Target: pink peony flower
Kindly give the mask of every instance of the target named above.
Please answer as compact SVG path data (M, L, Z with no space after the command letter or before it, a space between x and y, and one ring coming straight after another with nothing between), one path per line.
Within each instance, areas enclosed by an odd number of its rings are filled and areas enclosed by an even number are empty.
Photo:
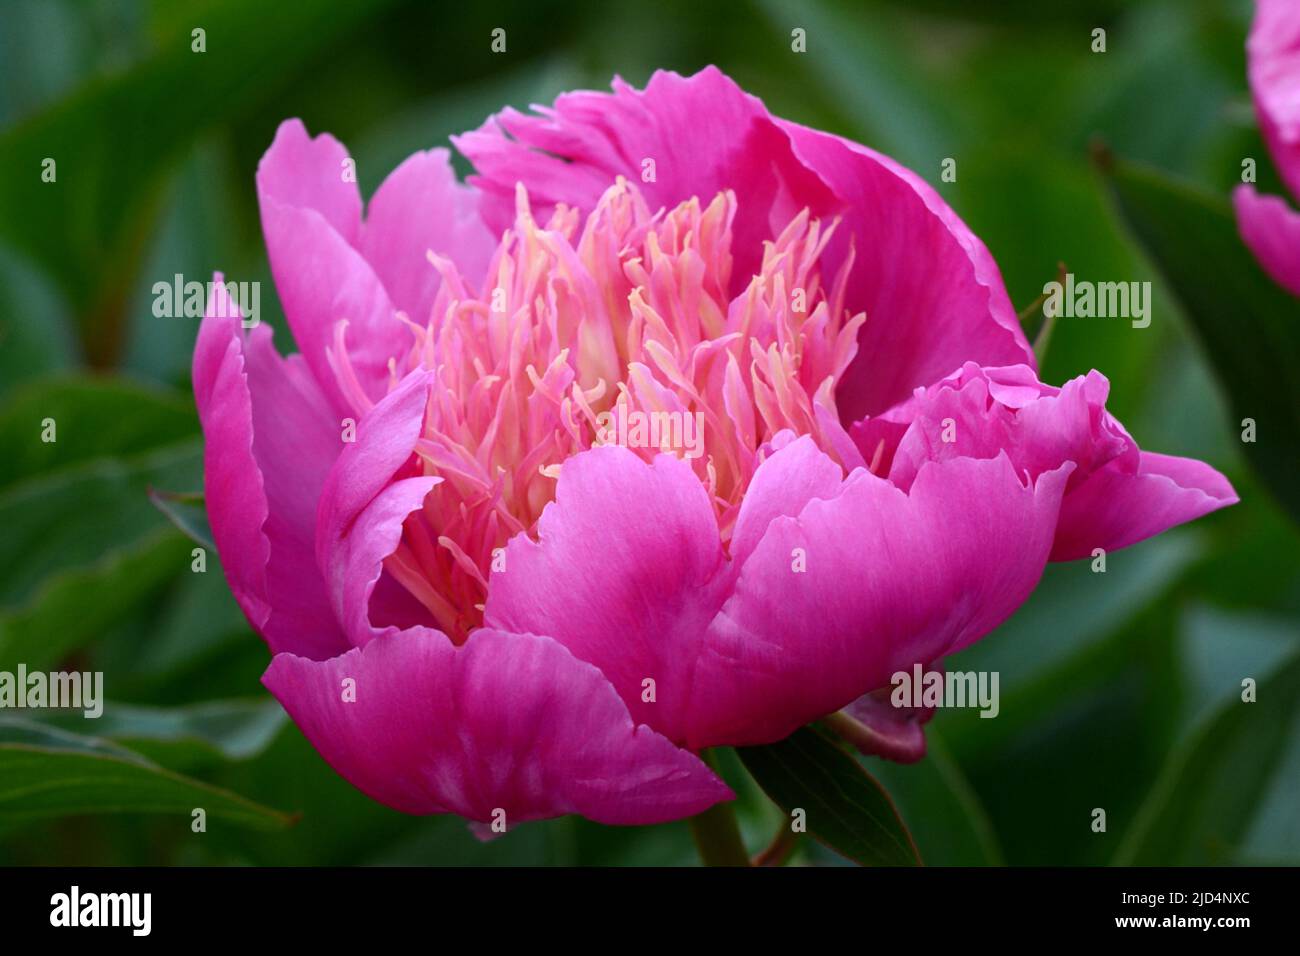
M1281 177L1294 196L1300 196L1300 5L1291 0L1257 0L1256 12L1247 45L1248 77L1263 136ZM1300 217L1282 197L1260 195L1251 183L1237 186L1233 196L1239 232L1266 272L1280 285L1295 295L1300 295Z
M284 122L256 176L272 272L300 354L281 359L265 326L245 333L218 292L200 329L192 376L206 437L206 506L231 590L275 655L263 680L334 769L371 796L402 811L517 821L574 812L608 823L649 823L695 813L732 794L695 754L705 746L767 743L858 700L853 716L895 724L890 756L919 757L920 722L862 701L900 669L937 662L998 627L1032 591L1047 562L1124 546L1237 500L1225 478L1199 462L1143 453L1104 408L1108 383L1095 371L1058 389L1041 384L992 256L932 188L888 158L851 142L775 118L715 68L689 78L658 72L642 92L616 80L613 93L573 92L531 117L507 109L455 143L479 170L468 187L455 182L445 149L411 156L363 207L339 142ZM694 421L703 429L694 455L685 435Z

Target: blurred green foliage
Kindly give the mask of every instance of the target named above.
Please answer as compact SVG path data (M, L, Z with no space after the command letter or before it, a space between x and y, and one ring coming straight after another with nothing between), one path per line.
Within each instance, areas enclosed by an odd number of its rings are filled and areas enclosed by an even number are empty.
M206 574L190 573L190 544L148 500L148 488L182 491L201 487L201 445L187 384L196 320L152 316L151 286L176 274L270 280L256 215L253 170L281 118L296 116L350 145L366 195L409 152L442 143L506 103L522 108L573 87L605 88L614 73L640 85L656 67L689 72L715 62L779 114L867 142L929 179L991 248L1017 305L1031 303L1062 262L1083 279L1155 281L1153 324L1061 320L1042 375L1053 383L1098 367L1112 380L1111 407L1146 448L1204 458L1230 475L1244 503L1197 524L1111 556L1105 575L1083 563L1051 567L1032 599L1007 625L948 665L1001 671L1002 714L990 722L964 710L935 717L928 760L909 767L871 761L929 864L1300 863L1300 687L1297 682L1300 558L1296 531L1247 467L1224 387L1175 299L1119 217L1087 151L1098 135L1116 152L1226 197L1246 156L1258 158L1265 191L1280 191L1254 124L1243 72L1248 3L1207 0L934 0L557 3L456 4L379 0L271 4L258 0L9 0L0 10L0 670L18 661L106 671L110 708L90 742L56 719L0 724L0 864L681 864L695 860L687 826L610 829L572 818L534 824L482 844L456 819L406 817L372 802L335 776L258 685L268 655L236 609L211 553ZM97 798L7 813L16 773L78 774L135 782ZM751 851L765 846L781 817L728 752L722 769L739 794L741 826ZM220 788L205 834L192 833L187 790ZM845 862L810 841L796 850L796 862ZM1237 704L1243 676L1259 681L1259 704ZM36 439L47 414L62 428L57 446ZM508 54L488 51L494 26L508 29ZM57 185L39 181L43 157L58 157ZM792 28L807 30L807 54L791 52ZM190 52L192 28L206 29L206 53ZM940 182L941 162L956 158L957 182ZM1090 51L1094 28L1107 30L1107 52ZM1107 832L1090 828L1095 807L1107 809Z

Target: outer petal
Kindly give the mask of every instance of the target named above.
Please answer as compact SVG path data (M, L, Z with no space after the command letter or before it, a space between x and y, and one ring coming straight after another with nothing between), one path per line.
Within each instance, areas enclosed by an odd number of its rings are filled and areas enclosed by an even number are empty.
M396 310L378 277L353 243L360 242L360 201L354 184L342 182L340 163L347 157L340 143L325 135L309 141L299 121L286 121L259 166L257 179L263 229L275 285L291 329L310 370L338 413L345 415L360 411L341 389L327 353L335 348L335 328L341 320L347 319L346 350L363 394L375 402L386 392L389 380L388 359L404 354L413 342L410 334L395 317Z
M968 458L989 459L1006 452L1018 472L1035 478L1068 462L1076 465L1067 486L1051 560L1068 560L1089 555L1096 548L1116 550L1235 502L1237 498L1226 478L1204 463L1141 452L1124 427L1104 409L1110 383L1096 370L1056 388L1039 383L1028 367L979 368L970 362L959 371L882 416L890 423L907 422L906 431L887 455L890 481L905 490L927 462ZM883 425L870 433L862 426L854 429L859 442L890 434Z
M270 328L261 324L245 337L230 298L217 286L198 335L193 368L195 396L205 435L205 498L214 537L231 590L255 629L265 637L274 652L288 651L313 657L327 657L347 646L334 620L312 550L315 504L330 466L341 447L324 398L300 360L282 360L272 345Z
M478 196L473 190L458 183L449 161L449 150L440 148L412 155L386 178L370 201L358 247L381 280L394 306L421 323L426 322L442 279L428 260L425 253L431 250L454 260L461 275L476 288L481 284L497 242L477 214Z
M1061 523L1050 559L1070 560L1089 556L1096 547L1117 550L1237 502L1239 498L1226 478L1208 465L1192 459L1140 452L1135 469L1120 460L1109 463L1068 493L1062 507Z
M931 382L969 359L986 365L1025 364L1035 368L1035 358L1023 334L996 264L988 250L928 183L893 160L869 148L820 131L781 120L799 156L829 184L840 201L844 230L824 261L824 268L834 275L837 260L847 254L850 235L856 262L846 298L854 310L865 310L868 318L859 334L859 362L846 374L837 391L837 404L845 421L855 421L903 399L914 387Z
M331 135L323 133L312 139L300 119L290 119L281 123L272 144L259 163L256 176L259 199L271 199L288 207L316 210L333 230L349 244L356 244L361 234L362 201L355 179L344 175L349 158L346 148Z
M453 141L478 168L485 220L499 231L511 222L514 183L521 181L543 206L561 201L589 211L618 174L636 179L650 204L671 205L696 196L706 200L725 188L736 192L734 293L758 270L762 243L805 206L818 216L844 216L841 230L827 255L831 276L853 241L857 262L850 283L848 305L869 315L860 337L872 375L848 375L837 402L848 421L885 408L969 358L990 364L1034 362L991 256L932 189L890 160L858 145L772 118L764 106L712 66L689 78L661 71L639 92L617 79L613 95L588 92L567 94L537 117L508 110ZM644 159L656 161L655 182L640 182Z
M504 571L492 573L484 618L490 627L549 634L579 658L594 664L607 676L635 717L674 740L682 740L687 704L695 687L693 674L700 638L725 597L726 567L718 527L705 490L687 463L663 453L650 465L622 446L603 446L579 454L563 463L555 501L546 507L539 522L537 543L520 534L508 544ZM643 701L644 680L654 680L654 702Z
M1290 0L1257 0L1255 17L1247 44L1249 81L1264 135L1279 171L1294 196L1300 196L1300 6Z
M989 460L960 459L924 466L908 494L866 471L853 471L835 498L812 500L797 517L777 518L742 569L733 594L711 627L694 679L709 691L693 696L688 744L694 748L718 743L751 744L781 739L800 725L849 704L867 691L885 685L892 673L918 662L926 664L964 647L994 629L1022 603L1039 580L1050 547L1069 464L1024 487L1005 455Z
M263 680L326 760L349 781L375 799L408 813L453 812L473 820L488 822L498 808L505 811L507 824L573 812L609 824L650 824L693 814L733 794L698 758L645 727L636 727L614 690L596 668L577 660L552 639L480 628L458 649L438 632L420 630L383 636L332 660L318 663L283 653L275 657ZM355 701L345 701L342 688L349 677L355 682Z
M1282 198L1258 194L1252 185L1243 185L1236 187L1233 195L1234 207L1239 231L1243 240L1253 253L1263 269L1280 285L1293 294L1300 296L1300 215L1291 209Z

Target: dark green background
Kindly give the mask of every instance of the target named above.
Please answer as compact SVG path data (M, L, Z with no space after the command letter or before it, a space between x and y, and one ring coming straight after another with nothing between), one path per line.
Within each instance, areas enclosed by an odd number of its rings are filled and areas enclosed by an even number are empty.
M1009 623L948 666L1001 671L1001 716L942 712L932 724L931 757L914 767L869 764L894 793L927 863L1300 863L1300 678L1294 665L1300 607L1298 533L1247 469L1222 389L1174 300L1122 225L1088 154L1091 140L1225 196L1252 156L1269 191L1280 191L1256 130L1244 76L1248 3L1041 0L833 2L430 3L371 0L324 3L7 0L0 20L0 670L18 661L105 671L110 710L92 731L112 743L60 737L56 752L124 747L150 761L299 817L270 830L212 816L203 835L190 832L187 796L113 798L113 785L65 808L23 790L39 778L0 763L0 863L230 864L535 863L667 864L694 860L685 824L632 830L567 819L530 825L481 845L457 819L409 818L366 800L328 769L258 684L268 653L244 623L215 564L191 574L188 542L145 500L145 488L199 489L199 438L187 381L196 320L153 318L151 285L177 274L263 280L262 315L281 326L257 220L253 170L283 117L338 136L356 156L363 195L409 152L442 143L507 103L521 108L575 87L605 88L615 72L639 86L657 66L689 72L714 62L779 114L852 137L892 155L931 181L992 249L1017 307L1032 302L1063 260L1080 279L1156 281L1152 326L1136 330L1123 320L1061 320L1042 374L1052 384L1097 367L1113 382L1111 407L1145 448L1205 459L1232 477L1243 504L1110 557L1104 576L1083 563L1051 567L1037 593ZM725 754L751 850L767 842L778 816ZM60 422L57 446L35 441L47 414ZM1242 677L1260 681L1259 704L1238 702ZM42 157L57 157L58 184L38 182ZM0 722L0 744L41 730ZM85 735L89 722L46 717L42 723ZM829 852L805 845L797 861L836 862ZM489 32L507 29L508 53L490 53ZM791 28L807 30L807 54L790 52ZM957 183L938 181L943 158L957 159ZM190 52L190 29L207 29L207 52ZM1092 29L1107 29L1107 53L1091 53ZM1094 807L1107 809L1107 833L1091 831Z

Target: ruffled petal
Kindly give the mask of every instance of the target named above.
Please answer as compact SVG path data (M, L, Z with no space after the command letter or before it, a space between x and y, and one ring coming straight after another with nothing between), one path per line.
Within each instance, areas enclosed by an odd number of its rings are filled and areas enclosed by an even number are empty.
M542 221L558 202L590 212L604 191L620 176L637 183L650 208L671 207L694 196L706 202L723 190L734 190L739 202L733 228L735 256L731 294L738 294L759 269L763 242L777 233L806 205L817 215L834 211L834 197L818 177L795 158L787 135L775 125L762 103L712 66L690 77L657 70L641 92L616 77L612 94L584 91L562 94L551 109L539 108L535 116L508 109L488 119L480 129L452 138L457 147L474 165L478 173L468 181L481 190L483 217L497 234L514 223L515 183L523 182ZM648 176L645 160L653 160L653 179Z
M1119 459L1094 472L1067 494L1061 510L1061 521L1050 559L1058 562L1090 556L1097 547L1112 552L1235 503L1240 500L1228 480L1209 465L1196 460L1139 451L1136 468Z
M985 364L1034 363L992 256L932 188L885 156L841 139L773 118L761 102L711 66L689 78L660 70L641 92L616 79L613 94L580 91L559 97L554 107L530 116L508 109L453 141L479 171L470 181L482 190L484 218L499 232L513 220L515 183L521 181L544 212L559 201L589 212L603 191L620 175L636 181L651 206L671 206L695 196L706 201L721 190L733 189L738 199L732 293L738 293L759 268L762 245L804 207L823 219L844 218L823 262L829 283L852 247L856 258L845 300L852 312L865 311L869 319L860 334L859 362L847 374L836 399L846 421L887 407L970 358ZM656 162L653 181L643 175L647 158Z
M1136 447L1122 429L1104 410L1110 383L1096 370L1057 389L1038 383L1028 368L981 369L969 362L960 373L923 392L910 406L911 421L892 457L889 479L900 488L909 488L920 468L928 461L941 461L959 457L992 458L1005 449L1018 470L1035 477L1070 460L1078 466L1071 479L1071 487L1101 465L1127 454L1136 457ZM1021 376L1030 375L1027 386Z
M281 359L271 343L271 329L263 324L243 335L239 317L217 274L213 295L200 328L193 364L193 386L205 437L205 501L213 534L231 590L250 622L275 652L288 651L316 658L331 656L347 646L334 618L313 553L315 502L341 445L325 400L301 361Z
M490 822L503 810L505 825L574 812L606 824L651 824L694 814L734 794L696 757L643 726L635 726L626 707L598 669L580 661L550 638L480 629L459 649L437 631L419 630L385 635L329 661L317 662L287 654L276 655L262 680L326 760L339 773L371 797L406 813L455 813L472 820Z
M980 368L969 362L961 370L885 414L888 421L908 423L896 446L889 450L889 479L906 490L925 463L966 457L988 459L1005 452L1019 472L1035 478L1069 461L1076 466L1068 483L1051 560L1068 560L1090 555L1094 549L1116 550L1238 501L1227 479L1204 463L1143 453L1120 423L1105 410L1110 383L1095 370L1058 388L1039 383L1029 367ZM871 440L864 427L854 431L858 441ZM887 434L880 428L871 434Z
M907 493L864 470L853 471L834 498L812 500L796 517L777 518L742 568L733 593L711 627L694 678L708 692L693 695L687 745L755 744L779 740L806 722L843 707L869 691L884 686L893 672L938 659L961 649L994 629L1024 601L1040 578L1050 549L1069 464L1024 486L1005 454L991 460L959 459L925 465Z

